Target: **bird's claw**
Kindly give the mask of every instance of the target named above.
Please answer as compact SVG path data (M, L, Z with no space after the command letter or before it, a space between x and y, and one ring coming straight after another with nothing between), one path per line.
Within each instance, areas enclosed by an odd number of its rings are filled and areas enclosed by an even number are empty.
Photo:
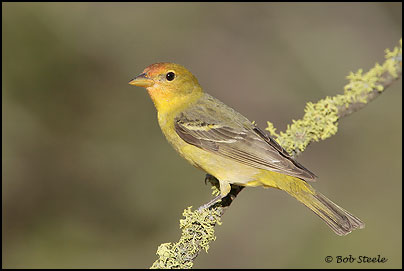
M206 174L204 181L206 186L208 181L213 185L214 185L219 182L217 178L212 175L208 174Z

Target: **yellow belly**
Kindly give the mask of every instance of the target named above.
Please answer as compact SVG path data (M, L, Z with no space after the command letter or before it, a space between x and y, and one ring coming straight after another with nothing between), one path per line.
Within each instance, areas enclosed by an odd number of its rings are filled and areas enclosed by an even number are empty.
M214 176L221 181L225 181L232 184L247 185L247 183L256 179L256 177L262 170L245 165L240 163L201 149L191 145L187 144L181 148L182 156L196 166L202 169L208 173Z

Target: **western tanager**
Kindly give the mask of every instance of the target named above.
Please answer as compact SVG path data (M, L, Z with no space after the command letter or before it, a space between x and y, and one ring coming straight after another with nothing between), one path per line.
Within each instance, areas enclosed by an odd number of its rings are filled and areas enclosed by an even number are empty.
M308 181L314 181L316 176L296 161L273 139L245 117L215 98L204 92L198 82L195 76L184 67L173 63L157 63L149 66L139 75L129 82L129 84L146 88L158 112L158 122L165 136L179 154L196 167L201 169L218 179L220 184L221 198L225 197L229 192L232 184L243 186L260 186L277 188L285 191L308 207L324 221L337 235L345 235L357 228L363 228L364 224L361 220L340 207L315 190L309 185Z

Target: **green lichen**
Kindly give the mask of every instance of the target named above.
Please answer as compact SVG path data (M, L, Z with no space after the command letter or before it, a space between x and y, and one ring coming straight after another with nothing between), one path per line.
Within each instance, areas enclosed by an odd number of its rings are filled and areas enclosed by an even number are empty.
M293 125L288 125L286 132L281 132L278 138L279 143L291 154L303 151L311 141L316 141L323 140L333 135L337 132L337 128L338 110L332 98L327 97L316 103L307 103L304 116L301 120L292 120Z
M182 234L180 240L176 243L166 243L159 245L157 252L158 258L152 265L151 269L177 269L175 268L188 269L193 267L193 260L199 253L202 250L208 251L210 242L214 241L216 238L214 234L214 227L216 224L220 225L220 211L217 209L207 209L192 211L191 207L186 208L183 213L184 218L180 220L180 227L182 230Z
M212 194L213 196L217 196L221 194L221 192L219 188L217 186L213 185L211 186L212 192Z
M348 108L354 104L360 103L365 104L373 98L368 94L375 91L381 92L385 89L386 80L396 79L401 72L402 60L402 42L400 39L400 47L396 47L391 51L387 49L385 57L386 59L383 65L377 64L365 74L361 68L356 72L351 72L346 78L350 81L344 88L344 94L337 95L333 97L327 97L315 103L310 102L306 104L305 113L302 119L292 121L292 125L288 125L286 131L282 132L278 135L272 123L268 122L268 126L266 130L276 137L279 144L283 146L288 152L294 155L305 150L309 143L326 139L337 133L338 127L338 122L343 110Z
M270 134L271 136L275 138L279 137L279 135L276 131L276 129L273 124L274 123L272 123L268 121L267 122L267 127L264 129L267 130Z

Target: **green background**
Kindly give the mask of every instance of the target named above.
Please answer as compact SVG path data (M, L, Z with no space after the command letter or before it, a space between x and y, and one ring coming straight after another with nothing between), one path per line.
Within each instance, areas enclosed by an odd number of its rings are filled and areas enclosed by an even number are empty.
M384 49L396 46L402 34L402 3L315 4L261 3L2 3L2 18L2 121L2 178L2 246L3 268L147 268L155 261L158 244L179 240L179 219L186 206L200 206L211 198L209 186L204 186L204 174L182 160L165 140L159 128L154 107L145 90L126 84L151 63L166 61L182 64L194 73L205 90L265 128L268 119L282 132L293 119L302 117L305 103L341 93L349 71L368 70L377 62L383 62ZM195 261L196 268L402 268L402 82L400 78L381 96L362 110L342 120L337 135L325 141L313 144L298 158L301 163L319 176L315 188L366 222L366 228L344 237L337 236L314 214L286 193L273 189L250 188L243 191L223 218L223 224L217 228L217 238L207 254L203 252ZM385 264L326 264L325 256L350 256L380 256L388 258Z

